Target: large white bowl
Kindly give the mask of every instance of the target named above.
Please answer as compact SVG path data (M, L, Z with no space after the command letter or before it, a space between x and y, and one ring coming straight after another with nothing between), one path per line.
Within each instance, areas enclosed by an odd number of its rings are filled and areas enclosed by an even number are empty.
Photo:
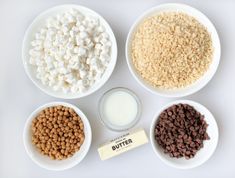
M75 106L71 104L63 102L51 102L53 103L48 103L37 108L29 117L25 124L23 135L23 139L25 148L27 153L32 160L41 167L50 170L54 170L56 171L63 170L71 168L81 162L84 158L88 152L90 147L92 138L92 134L90 124L87 118L81 110ZM77 152L71 157L64 160L53 160L48 157L49 156L42 155L32 143L32 136L31 127L32 121L39 113L39 112L48 107L54 106L58 106L59 105L63 105L63 106L72 108L81 118L83 122L84 126L84 130L85 138L83 143L79 151Z
M152 147L157 156L165 163L170 166L181 169L188 169L196 167L202 164L208 160L211 157L215 150L217 146L219 134L217 124L213 116L207 108L206 108L202 105L196 102L188 100L178 100L173 102L169 103L163 107L155 114L151 125L150 132L150 138ZM188 159L182 158L173 158L169 156L170 155L164 153L163 149L159 146L155 139L154 132L157 121L162 111L175 104L180 104L178 103L188 104L192 106L199 112L203 115L205 116L205 120L208 125L207 132L210 138L210 140L205 140L203 143L204 147L199 150L193 158L186 160Z
M215 28L211 21L201 12L194 8L183 4L170 3L168 4L163 4L152 8L148 10L140 16L132 26L129 32L126 43L126 57L128 66L130 71L134 77L138 82L141 85L146 89L155 94L168 97L181 97L189 95L194 93L198 91L206 85L211 79L215 73L219 64L221 52L221 49L219 37ZM134 33L135 34L136 30L143 20L147 18L155 15L162 12L166 12L171 11L182 12L194 17L202 24L206 27L212 38L212 43L214 50L212 62L207 72L199 79L194 83L184 88L169 90L162 89L153 87L149 84L139 75L134 66L132 62L131 51L131 45L133 38Z
M100 15L94 11L85 7L77 5L72 4L68 4L66 5L62 5L51 8L43 12L37 16L28 28L25 34L23 42L22 53L23 64L26 72L28 76L37 87L47 94L58 98L69 99L80 98L91 94L98 90L100 88L107 82L111 75L115 67L117 58L117 45L115 37L113 32L111 28L105 19ZM66 94L61 91L55 91L50 87L43 85L41 81L40 80L36 78L36 68L33 66L29 64L29 57L30 44L33 39L35 34L40 28L44 26L46 21L49 17L57 15L58 13L62 13L71 9L75 9L86 15L92 16L98 18L101 23L104 27L109 35L112 44L111 51L111 59L109 64L100 81L96 82L89 90L83 93L66 93Z

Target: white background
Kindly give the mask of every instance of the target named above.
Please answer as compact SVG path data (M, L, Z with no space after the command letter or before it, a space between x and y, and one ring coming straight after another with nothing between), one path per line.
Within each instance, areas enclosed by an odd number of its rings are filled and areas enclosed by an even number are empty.
M208 177L235 177L235 107L234 103L235 99L235 83L234 79L235 73L235 2L231 0L187 0L183 1L177 0L173 2L184 2L197 8L207 15L215 25L217 29L221 40L222 48L222 55L220 64L217 73L209 84L199 92L186 98L197 101L206 106L214 115L219 125L220 137L217 149L211 159L201 166L197 168L189 170L179 170L169 167L159 160L153 151L150 144L145 145L127 153L112 159L105 161L100 161L97 151L98 145L122 133L115 133L108 130L99 122L97 111L97 102L101 95L107 90L113 87L120 86L128 87L136 92L142 101L143 105L143 115L136 127L143 127L149 135L149 129L152 118L155 112L164 104L175 99L169 99L153 95L139 86L128 70L124 53L125 40L130 27L138 16L146 10L156 5L171 1L157 0L76 0L71 1L67 0L0 0L0 178L6 178L10 177L39 178L53 177L60 178L95 177L107 177L111 176L118 177L156 177L160 178L175 177ZM21 52L22 40L26 29L36 15L48 8L65 3L74 3L84 5L96 11L106 18L113 29L117 39L118 45L118 61L115 69L110 79L99 91L83 99L67 100L68 102L73 103L80 107L87 115L91 123L93 134L93 139L90 151L84 160L80 164L69 170L61 172L48 171L41 168L34 164L26 154L23 146L22 135L24 124L27 118L32 111L39 106L47 102L58 100L43 93L33 85L26 75L22 66Z

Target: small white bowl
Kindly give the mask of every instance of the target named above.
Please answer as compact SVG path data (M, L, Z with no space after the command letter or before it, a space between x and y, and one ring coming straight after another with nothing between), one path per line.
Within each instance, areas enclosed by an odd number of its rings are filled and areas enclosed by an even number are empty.
M141 102L140 100L136 94L134 92L127 88L121 87L115 87L117 88L113 88L105 92L101 98L100 98L98 107L99 113L99 117L104 126L105 126L109 129L113 131L125 131L130 129L136 125L140 118L142 111L141 112L142 106ZM107 99L111 95L117 92L121 92L119 91L127 93L131 95L135 101L137 105L137 109L136 116L129 124L120 126L120 125L113 124L107 117L106 118L104 104Z
M103 86L108 80L110 77L115 67L117 58L117 46L116 39L112 30L110 26L104 18L100 15L94 11L85 7L77 5L72 4L68 4L66 5L62 5L51 8L43 12L37 16L28 28L25 34L23 42L22 50L22 54L23 64L26 72L28 76L35 85L44 92L49 95L59 98L68 99L72 99L84 97L93 93ZM35 34L40 28L44 26L46 21L49 17L57 15L58 13L62 13L71 9L75 9L82 13L86 15L89 15L98 18L100 22L104 27L109 35L112 44L111 51L111 58L110 62L103 75L101 79L96 83L87 91L83 93L68 93L66 94L61 91L55 91L50 87L43 85L41 81L40 80L36 78L36 68L29 64L29 57L30 44L33 39Z
M32 160L41 167L50 170L58 171L68 169L73 167L82 161L85 157L89 150L91 143L92 138L92 134L90 124L87 118L81 110L75 106L71 104L63 102L52 102L41 106L34 111L33 112L29 117L25 124L23 135L23 139L24 145L25 148L27 153ZM32 121L39 113L39 112L48 107L54 106L58 106L59 105L63 105L63 106L72 108L81 118L83 122L84 126L84 130L85 138L83 143L79 151L77 152L71 157L64 160L53 160L48 157L49 156L43 155L42 155L32 143L31 139L32 139L31 127Z
M215 150L217 146L219 134L217 124L213 116L207 108L206 108L202 105L196 102L188 100L178 100L173 102L169 103L160 109L155 115L151 124L150 133L150 138L152 147L157 156L165 163L170 166L181 169L188 169L196 167L202 164L208 160L211 157ZM182 158L173 158L169 156L170 155L164 153L163 149L159 146L155 139L154 132L156 123L160 114L163 111L169 107L175 104L180 104L178 103L188 104L192 106L199 112L203 115L205 116L205 120L208 125L207 132L210 138L210 140L205 140L203 143L203 148L200 149L193 158L186 160L188 159Z
M167 97L181 97L189 95L195 93L201 89L211 80L215 73L219 64L221 52L221 49L219 37L215 28L211 21L201 12L194 8L190 6L182 4L172 3L167 4L163 4L152 8L143 13L136 21L132 26L127 37L126 46L126 57L128 66L130 71L139 84L152 93ZM155 15L162 12L168 12L170 11L183 12L195 18L202 24L206 27L212 38L212 43L214 50L212 62L209 68L205 74L199 79L194 83L184 88L175 89L171 90L167 90L153 87L149 84L139 75L134 66L132 62L131 51L131 44L136 30L141 23L147 18Z

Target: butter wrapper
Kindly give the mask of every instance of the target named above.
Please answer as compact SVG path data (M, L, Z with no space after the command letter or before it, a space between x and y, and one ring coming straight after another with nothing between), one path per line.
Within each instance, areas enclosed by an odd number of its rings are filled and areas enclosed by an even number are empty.
M120 154L128 151L135 148L145 144L148 143L148 139L146 134L144 130L143 129L139 129L139 130L132 132L128 133L124 135L114 139L109 142L106 143L99 147L98 150L101 160L105 160L111 158Z

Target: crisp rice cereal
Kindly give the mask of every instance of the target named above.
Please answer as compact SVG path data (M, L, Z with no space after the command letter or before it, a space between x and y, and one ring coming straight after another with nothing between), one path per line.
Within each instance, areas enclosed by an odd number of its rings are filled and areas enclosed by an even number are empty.
M132 42L131 52L133 63L137 71L146 82L157 88L170 89L183 88L193 83L205 74L209 67L212 61L213 52L212 41L210 34L204 26L194 18L184 13L174 12L164 12L146 19L138 26Z

